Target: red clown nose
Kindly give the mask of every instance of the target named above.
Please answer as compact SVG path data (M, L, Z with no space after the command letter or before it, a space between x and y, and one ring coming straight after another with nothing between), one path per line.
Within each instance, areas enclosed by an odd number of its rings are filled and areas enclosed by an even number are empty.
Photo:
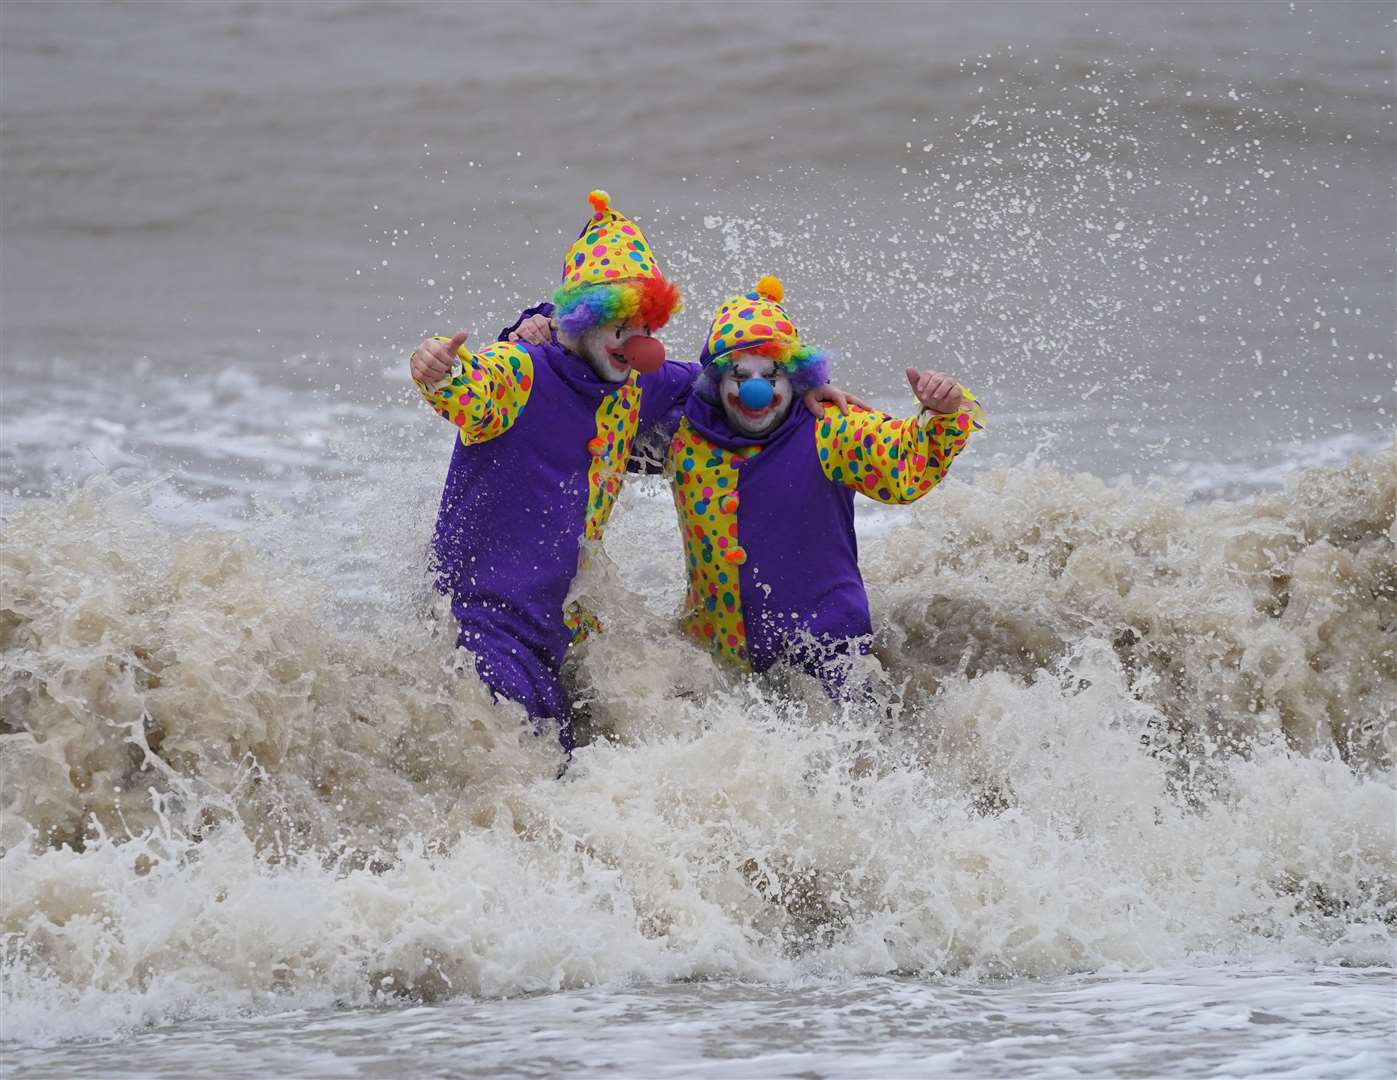
M637 335L627 339L622 348L622 353L631 368L642 374L647 374L658 370L665 362L665 349L661 342L651 337Z

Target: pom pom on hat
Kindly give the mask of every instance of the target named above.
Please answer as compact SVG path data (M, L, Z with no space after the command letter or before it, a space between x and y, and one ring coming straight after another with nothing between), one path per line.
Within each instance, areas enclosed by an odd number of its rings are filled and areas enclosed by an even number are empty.
M759 295L776 303L781 303L784 298L784 287L780 279L771 275L766 275L759 280L755 290Z
M663 327L680 305L679 289L664 277L656 258L638 225L613 207L609 192L597 188L586 196L592 212L565 256L560 288L554 294L555 317L564 332L577 338L594 326L636 318L653 331Z
M587 284L611 284L628 279L662 276L658 262L639 226L615 208L609 192L595 188L586 196L591 212L565 256L561 281L565 289Z

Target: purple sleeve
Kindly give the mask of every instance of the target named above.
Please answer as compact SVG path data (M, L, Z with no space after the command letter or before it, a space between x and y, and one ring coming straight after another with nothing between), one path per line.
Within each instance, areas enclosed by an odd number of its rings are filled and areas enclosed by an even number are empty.
M555 306L547 301L537 306L524 310L518 317L512 325L501 331L497 339L502 342L507 340L510 334L517 330L526 318L539 314L551 317Z
M666 439L675 431L700 370L698 364L673 361L666 361L660 369L651 375L642 376L640 380L643 391L639 420L639 432L643 434L653 427L664 431Z
M637 435L628 469L633 472L655 473L661 471L670 440L677 429L700 368L698 364L667 361L658 371L650 375L641 376L642 395Z

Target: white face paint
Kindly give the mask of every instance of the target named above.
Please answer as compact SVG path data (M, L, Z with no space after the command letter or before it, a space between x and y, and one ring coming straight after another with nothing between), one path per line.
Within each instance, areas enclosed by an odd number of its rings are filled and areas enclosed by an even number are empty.
M603 380L616 383L624 381L632 370L622 354L622 348L627 340L635 336L651 336L649 329L641 326L624 323L615 323L587 330L576 344L564 343L585 360Z
M760 437L779 425L790 411L793 393L790 381L784 370L769 359L758 355L746 354L738 356L734 363L727 367L719 383L720 400L729 425L740 434L749 437ZM769 404L760 410L749 409L742 404L739 394L743 382L751 378L766 378L772 385L774 393Z

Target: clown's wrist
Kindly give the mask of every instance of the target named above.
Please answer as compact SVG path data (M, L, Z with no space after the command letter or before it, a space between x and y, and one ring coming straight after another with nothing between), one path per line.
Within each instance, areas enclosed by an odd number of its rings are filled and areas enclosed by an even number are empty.
M941 419L958 415L959 410L952 410L948 412L940 411L922 403L917 419L919 423L927 424L938 418Z
M450 385L454 379L464 374L464 364L458 352L450 369L438 380L430 384L424 383L419 383L430 391L436 392ZM449 343L451 339L446 337L435 336L435 340Z

